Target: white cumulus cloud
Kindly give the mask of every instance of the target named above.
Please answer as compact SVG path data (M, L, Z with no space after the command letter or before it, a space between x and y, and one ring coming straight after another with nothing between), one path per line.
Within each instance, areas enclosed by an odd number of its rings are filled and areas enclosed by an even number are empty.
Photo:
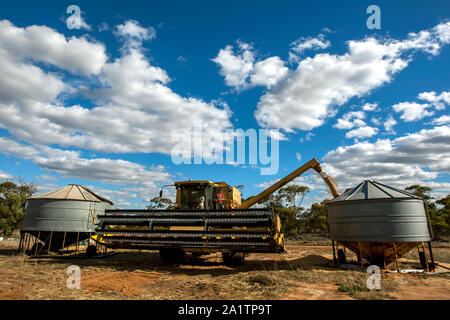
M391 81L396 73L405 68L411 60L411 55L406 56L407 52L421 50L436 55L443 44L441 38L436 34L436 27L429 30L409 34L407 38L401 41L389 39L379 40L372 38L348 42L348 52L342 55L318 54L312 58L308 57L301 61L296 69L290 72L288 77L274 88L262 96L257 106L255 116L261 126L273 128L283 128L287 133L297 129L308 130L322 125L327 117L333 114L332 107L341 106L351 98L364 96L374 89Z
M287 76L288 72L288 68L284 66L284 62L278 57L271 57L264 60L257 62L254 66L254 68L250 76L250 81L251 85L259 85L263 86L270 87L276 84Z
M418 99L427 101L428 103L407 102L403 102L396 104L392 106L395 112L403 114L399 117L406 122L416 121L426 117L434 115L434 111L426 110L429 108L433 107L437 110L441 110L445 109L446 105L450 104L450 92L442 92L440 95L433 91L430 92L423 92L418 95Z
M177 130L191 130L195 122L201 122L206 129L213 128L221 132L232 126L230 120L231 112L225 104L217 101L207 102L197 98L180 96L169 88L170 77L162 68L152 65L139 46L122 52L121 56L110 62L102 62L96 78L99 83L91 87L81 85L75 87L58 73L46 72L44 66L38 65L29 60L38 54L31 49L27 49L17 56L15 47L25 47L21 41L17 46L6 45L16 38L0 32L0 70L0 128L6 129L15 138L29 143L79 148L103 152L123 153L128 152L156 152L169 154L178 141L172 141L172 133ZM50 32L56 40L63 41L66 37L47 27L29 27L34 31L28 34L28 28L16 28L8 22L3 22L0 27L19 34L27 33L26 42L38 42ZM152 37L133 23L128 22L117 28L123 36L142 39ZM64 100L64 96L69 96L73 93L80 93L90 100L91 106L77 105L67 105ZM88 50L75 50L70 54L77 55L75 61L85 61L85 66L90 66L93 59ZM81 38L73 38L65 44L82 42L87 47L100 48L104 55L104 45ZM52 56L54 47L50 46L40 46L41 56ZM64 68L62 63L54 65ZM91 68L92 72L97 72L95 68Z
M68 150L59 149L46 146L35 146L27 145L5 137L0 137L0 149L2 153L13 155L23 159L31 160L43 169L50 172L57 173L66 178L76 178L91 181L98 181L109 184L120 185L132 185L156 187L158 183L161 183L170 181L170 174L166 172L163 166L155 166L150 169L143 165L136 163L119 159L97 158L84 158L80 156L80 152Z
M37 62L42 62L50 64L76 74L87 75L99 74L103 65L107 60L107 56L105 52L105 45L91 40L86 37L72 37L68 39L62 34L53 29L46 26L39 26L33 25L25 28L17 27L7 20L0 20L0 48L7 50L9 54L14 56L17 59L31 59Z
M395 134L395 132L393 128L397 123L397 121L391 116L393 115L389 115L389 117L384 121L383 125L385 129L386 132L393 134Z
M228 45L223 49L221 49L216 57L211 60L220 66L220 74L225 77L225 82L228 86L238 88L243 87L246 83L247 79L254 67L254 62L255 58L250 45L242 42L238 42L239 51L236 55L234 52L234 48L232 45Z
M439 126L431 129L425 129L393 139L380 139L373 143L361 142L348 146L340 147L327 153L322 159L326 170L344 188L351 187L366 179L373 179L391 185L403 188L412 184L420 183L425 185L440 175L450 172L450 146L448 142L450 138L450 128L446 126Z
M225 83L229 86L239 90L247 89L256 86L264 86L270 88L278 83L287 76L289 70L281 59L276 56L261 60L255 62L255 55L252 46L243 42L237 41L239 48L235 54L233 46L229 45L220 50L218 54L212 61L219 65L220 69L219 73L225 78Z
M132 48L139 48L142 44L143 41L148 41L156 38L156 30L152 27L142 27L137 20L129 20L115 27L114 34L123 40L125 47L129 49Z
M291 50L289 53L289 61L292 63L300 61L300 57L304 52L306 50L319 50L328 48L331 44L329 40L327 40L323 34L320 34L316 37L301 37L290 44Z
M356 129L354 129L346 133L346 138L364 138L371 137L377 134L378 133L378 129L373 127L367 126L363 126Z
M450 116L446 115L444 115L438 118L434 119L433 118L432 124L441 125L446 124L450 124Z
M363 111L376 111L378 106L376 103L366 103L361 107Z
M0 181L8 180L12 179L12 176L11 175L0 170Z
M366 117L365 113L361 111L356 111L352 112L349 112L343 115L342 118L338 119L336 124L332 126L338 129L350 129L356 126L358 127L366 125L364 124L366 123L362 120Z
M433 91L429 92L424 92L419 94L418 97L419 99L424 100L432 104L437 110L441 110L445 109L445 105L450 105L450 92L443 92L439 94Z
M402 113L400 118L406 122L416 121L428 116L432 116L435 112L427 110L430 106L429 104L421 104L413 102L402 102L392 106L395 112Z

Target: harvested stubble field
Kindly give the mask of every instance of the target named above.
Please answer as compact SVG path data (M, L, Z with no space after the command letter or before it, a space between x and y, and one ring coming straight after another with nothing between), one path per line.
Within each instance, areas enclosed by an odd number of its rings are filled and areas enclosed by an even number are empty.
M336 299L450 299L450 273L423 276L411 274L382 273L381 290L371 290L366 289L367 274L357 271L341 270L327 264L332 257L331 246L305 245L300 241L287 243L288 254L252 254L248 256L244 265L233 267L223 266L219 254L213 254L203 259L189 259L185 265L171 266L161 264L157 251L121 251L110 257L98 259L88 259L84 257L65 257L57 256L36 258L18 255L15 251L18 245L14 242L2 241L0 247L0 299L311 299L315 300ZM78 265L81 269L81 290L68 289L66 285L67 277L66 270L69 265ZM438 262L450 268L450 249L448 245L435 245L434 252ZM401 260L401 269L419 268L416 257L412 252Z

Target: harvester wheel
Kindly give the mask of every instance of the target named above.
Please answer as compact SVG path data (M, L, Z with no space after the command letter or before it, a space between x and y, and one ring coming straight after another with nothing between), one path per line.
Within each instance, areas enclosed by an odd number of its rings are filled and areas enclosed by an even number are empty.
M244 263L245 261L245 255L244 253L236 252L228 253L230 252L223 252L222 254L223 262L225 265L234 266L240 265Z
M167 248L165 249L160 249L160 257L161 261L165 264L181 264L184 262L185 258L185 253L183 249L177 248Z
M420 263L424 270L428 269L427 268L427 265L425 256L424 252L419 252L419 259Z
M87 254L88 258L90 258L94 257L97 253L97 247L94 245L89 245L86 250L86 256Z
M375 265L379 266L380 268L384 268L384 266L385 256L374 256L371 262Z
M338 264L341 265L346 263L346 259L345 254L343 249L339 249L338 252Z

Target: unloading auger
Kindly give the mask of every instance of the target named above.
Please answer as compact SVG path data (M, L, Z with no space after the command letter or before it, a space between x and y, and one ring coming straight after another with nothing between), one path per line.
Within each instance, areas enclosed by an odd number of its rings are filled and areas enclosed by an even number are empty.
M105 214L98 216L98 223L96 229L97 241L103 245L113 248L159 250L162 261L166 263L182 263L186 253L200 255L221 251L224 263L244 262L245 253L257 252L270 253L285 253L284 237L281 231L281 224L279 216L270 208L250 208L311 168L321 175L334 197L338 195L334 180L323 172L318 160L314 158L254 197L242 202L240 193L238 189L224 182L198 181L184 181L175 183L176 191L176 208L172 210L145 210L123 209L105 210Z

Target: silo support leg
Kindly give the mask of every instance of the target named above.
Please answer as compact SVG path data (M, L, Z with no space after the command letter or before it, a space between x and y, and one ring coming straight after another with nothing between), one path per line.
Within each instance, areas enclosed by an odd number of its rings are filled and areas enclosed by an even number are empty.
M32 234L29 234L29 238L28 249L29 250L31 251L32 245L32 236L33 238Z
M24 233L23 247L23 251L25 254L27 247L27 242L28 236L27 238L28 233Z
M428 241L428 245L430 256L431 261L432 265L432 269L434 272L435 266L434 260L433 256L432 249L431 241Z
M426 266L427 272L431 271L429 269L428 260L427 262L426 252L424 244L424 242L422 242L422 247L424 255Z
M29 238L28 249L29 250L31 251L32 247L32 236L33 238L32 234L29 234Z
M22 252L23 238L23 234L24 233L20 232L20 236L19 245L18 252L20 253Z
M397 252L395 243L393 243L394 252L396 265L397 271L399 274L400 272L398 260Z
M359 248L359 252L361 267L361 268L364 272L363 258L361 244L361 242L358 242Z
M35 246L35 254L36 256L38 252L37 251L38 247L37 243ZM40 238L40 230L38 233L37 241L35 242L38 243L37 242Z
M333 261L336 266L338 265L337 259L336 256L335 248L335 244L334 240L332 240L332 244L333 256Z
M79 232L77 232L77 239L76 250L76 254L78 254L79 248Z
M37 244L38 242L38 237L35 237L34 245L33 244L32 250L34 246L35 249L34 255L35 254L36 255Z
M20 252L24 253L24 247L25 237L25 233L21 233L21 238L19 246L20 250Z
M29 244L29 240L30 238L28 233L26 233L25 236L25 252L29 251L28 250Z
M52 239L53 231L51 231L50 234L49 244L47 250L47 254L51 253L50 252L51 245Z
M31 234L29 234L29 239L28 250L30 250L31 252L32 246L33 235Z
M62 245L61 249L63 252L64 249L66 237L66 232L64 232Z

